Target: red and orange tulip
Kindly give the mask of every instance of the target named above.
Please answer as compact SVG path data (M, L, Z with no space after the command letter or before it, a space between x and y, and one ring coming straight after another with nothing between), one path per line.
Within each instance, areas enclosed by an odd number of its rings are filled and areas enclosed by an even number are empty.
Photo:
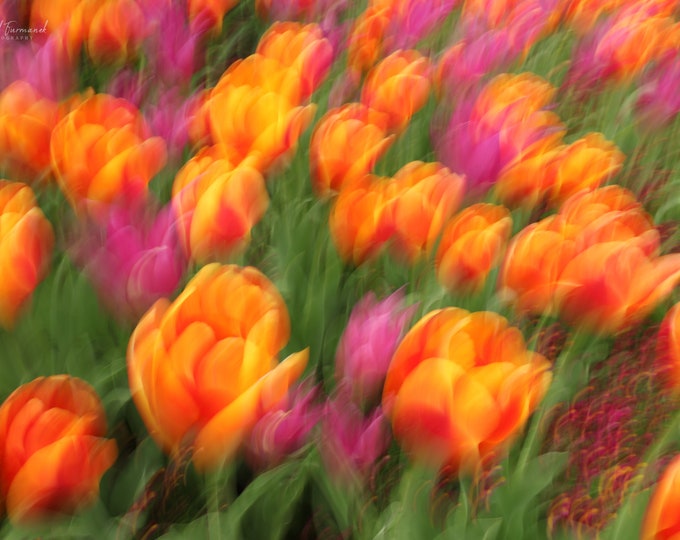
M117 457L116 441L104 439L107 429L105 414L99 398L92 387L84 381L65 374L39 378L16 389L0 407L0 495L9 519L14 523L29 523L46 519L61 514L70 514L98 498L100 479Z
M267 172L278 160L287 158L295 149L301 133L309 126L315 111L315 105L299 106L292 104L285 95L259 86L229 86L222 91L213 91L206 104L212 141L230 150L229 157L236 163L247 160L249 164L263 172Z
M457 210L462 200L465 187L465 178L453 173L437 161L428 163L415 161L405 165L396 174L393 181L396 187L393 203L395 234L392 246L397 255L411 263L423 255L428 255L446 223Z
M148 32L144 15L136 0L105 0L97 10L90 23L87 40L87 52L95 63L105 63L122 64L134 57L143 40Z
M324 79L329 71L333 56L333 48L329 40L325 38L321 28L315 24L304 25L296 22L275 22L265 33L259 41L256 52L268 58L278 60L283 65L295 71L301 84L303 98L309 97Z
M117 200L137 200L146 196L148 182L166 163L166 145L162 138L152 136L139 111L128 101L105 94L97 94L88 98L59 122L53 130L50 143L52 166L60 186L71 203L77 209L98 204L107 205Z
M11 327L38 284L45 276L50 265L54 238L52 227L36 203L33 192L27 185L0 180L0 326Z
M511 214L505 207L489 204L479 203L465 208L449 222L444 231L439 245L435 261L438 281L451 291L460 288L476 290L483 286L489 272L499 261L510 237L512 222Z
M383 42L390 20L392 13L389 1L375 1L370 3L367 9L355 20L348 39L348 63L351 70L357 73L367 72L382 56L384 47Z
M599 133L591 133L570 144L556 147L550 143L546 148L536 148L532 155L522 157L519 161L503 170L495 187L496 194L508 205L527 204L531 205L544 200L557 207L571 196L582 190L592 190L599 187L620 170L625 156L612 142L607 140Z
M269 204L269 199L263 176L258 170L246 165L233 166L229 160L222 158L219 147L205 147L177 173L173 187L173 207L178 221L177 226L181 243L187 257L200 262L220 260L240 250L249 240L252 227L262 218Z
M329 218L329 225L332 238L342 259L358 265L378 254L394 234L393 201L395 187L390 179L366 175L360 180L343 189L334 203Z
M616 185L590 191L582 191L568 199L557 214L527 227L512 240L501 272L501 282L506 291L511 291L517 307L537 313L554 312L572 324L585 327L596 333L615 333L646 317L656 305L668 296L680 279L680 254L659 256L659 235L651 219L630 192Z
M361 102L368 107L387 114L389 119L387 126L391 131L403 131L407 126L413 115L424 106L428 99L430 92L430 65L428 59L413 49L393 53L376 65L368 74L362 89Z
M551 381L550 364L543 356L527 350L520 330L509 326L504 318L493 312L470 313L457 307L429 312L408 332L396 350L388 370L383 395L383 407L392 424L395 437L414 460L437 466L447 466L462 470L474 470L486 456L502 453L513 437L521 431L528 418L544 396Z
M658 483L655 487L651 498L648 504L644 518L640 535L640 540L674 540L680 536L680 515L677 510L680 505L680 456L677 456L667 465Z
M310 160L312 185L317 196L324 196L340 192L344 186L361 179L372 171L375 164L391 144L394 136L388 135L388 116L359 103L353 103L328 111L318 122L313 132L310 147Z
M29 181L47 176L50 171L50 157L49 150L51 133L59 119L60 109L57 103L42 96L28 82L16 81L4 89L0 95L0 163L17 176Z
M152 437L166 451L173 454L191 448L194 464L201 470L217 468L233 456L258 420L269 411L277 407L306 366L307 350L292 355L279 364L275 357L289 340L290 324L285 303L273 284L256 268L209 264L200 270L174 302L162 298L145 314L131 336L127 356L129 382L133 399Z
M680 392L680 304L675 304L664 317L659 330L656 349L657 357L662 368L662 373L669 386Z

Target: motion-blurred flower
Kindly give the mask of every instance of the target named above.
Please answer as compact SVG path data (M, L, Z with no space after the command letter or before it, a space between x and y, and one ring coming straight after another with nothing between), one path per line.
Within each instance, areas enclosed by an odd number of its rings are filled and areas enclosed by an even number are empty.
M501 283L506 293L510 292L516 307L539 314L546 312L558 314L571 324L584 327L596 333L616 333L643 319L670 293L680 279L680 254L659 256L659 235L650 217L630 192L618 186L609 186L591 191L582 191L568 199L557 214L528 226L512 239L501 272Z
M319 26L315 24L303 24L291 22L277 22L272 25L261 38L256 49L256 53L277 60L283 65L297 72L297 76L301 83L301 99L306 99L315 91L327 75L333 60L333 48L329 40L325 38Z
M404 302L404 292L400 289L382 300L378 300L373 292L368 293L354 306L347 324L340 340L336 354L336 375L340 384L349 388L353 399L360 405L373 403L381 394L386 372L393 354L404 334L407 326L416 309L416 305L405 307Z
M166 145L160 137L152 137L140 112L128 101L105 94L97 94L88 98L59 122L52 132L50 144L52 167L61 187L69 201L78 210L108 205L115 201L133 201L146 197L148 181L164 166L166 159Z
M390 131L404 131L414 114L424 106L428 99L430 91L430 64L428 59L413 49L393 53L383 60L370 70L363 85L361 96L361 102L368 107L388 115L389 120L387 126Z
M89 56L97 64L107 64L122 65L137 55L144 39L149 31L144 14L136 0L104 0L99 6L91 21L87 30L86 50Z
M142 318L131 336L127 356L129 383L133 399L151 435L163 450L174 456L190 448L195 466L202 471L219 467L232 458L256 424L267 412L276 408L306 367L308 350L293 354L279 364L275 357L288 341L290 330L289 316L284 301L275 287L260 271L252 267L224 266L214 263L202 267L173 303L166 299L158 300Z
M49 150L51 133L60 118L60 107L56 102L44 97L30 84L24 81L16 81L0 92L0 165L14 176L32 182L46 179L50 173L50 157Z
M479 203L465 208L450 221L444 230L435 259L435 265L439 282L452 292L458 289L477 291L483 286L490 271L500 261L510 236L513 221L506 207L491 204Z
M319 392L319 387L308 388L297 386L292 389L282 405L267 412L255 425L247 442L246 454L249 462L257 468L264 468L276 466L302 448L311 440L312 431L319 423L323 415L323 406L316 402Z
M323 417L321 425L321 453L330 474L336 480L342 482L350 482L354 479L362 480L368 475L378 459L388 448L390 441L388 423L380 406L366 417L358 406L352 403L349 394L341 388L338 393L327 401L323 411Z
M51 263L51 258L54 241L54 234L51 225L38 207L32 189L25 184L0 180L0 276L0 325L11 328L38 284L45 276Z
M330 233L337 250L344 261L359 265L377 255L393 236L395 231L393 211L394 186L390 178L379 178L372 175L368 175L344 188L333 203L329 219Z
M568 145L555 146L551 144L545 149L540 148L503 170L494 188L495 194L506 204L513 206L525 205L532 206L542 201L552 206L558 206L571 196L582 190L592 190L599 187L617 173L623 164L624 156L614 143L606 139L599 133L590 133Z
M395 437L413 459L434 466L448 466L456 470L472 471L479 465L482 458L502 453L514 436L518 434L546 392L551 380L550 363L543 356L527 350L519 329L509 326L507 320L492 311L471 313L457 308L446 308L428 313L408 332L396 350L389 367L383 395L383 407L392 424Z
M669 124L680 112L680 95L677 91L680 81L680 49L671 49L665 54L648 70L643 74L640 86L640 93L635 105L636 113L648 130L656 130Z
M204 148L184 165L178 172L174 180L172 203L177 220L177 225L181 244L187 257L195 261L214 261L223 259L240 250L249 242L251 228L262 218L269 204L269 198L262 174L254 168L244 165L235 166L226 158L218 145Z
M349 185L370 173L378 160L392 143L394 136L388 134L388 116L359 103L351 103L336 109L331 109L318 121L313 132L310 145L310 161L312 185L316 194L320 197L340 192L345 185Z
M67 375L56 375L48 377L41 377L19 387L0 405L0 493L3 505L11 522L25 524L44 520L63 514L71 514L91 503L98 497L100 479L117 457L116 441L104 439L107 429L105 413L99 398L92 387L83 380Z
M433 134L436 151L440 161L454 172L465 175L472 192L485 192L496 182L504 169L512 164L521 162L524 157L539 149L544 150L558 144L561 140L565 130L558 117L548 109L555 91L551 85L535 75L524 73L519 75L503 74L493 78L477 95L469 94L455 109L443 131L434 130Z
M645 513L640 536L640 540L674 539L680 532L680 516L677 511L680 501L680 456L676 456L667 466L655 487Z
M179 284L187 264L180 247L173 210L169 205L153 216L139 208L119 207L112 208L104 226L85 222L72 252L77 264L85 271L103 302L115 315L124 320L135 322L157 299L171 296Z
M393 181L396 187L393 204L395 234L391 247L397 256L412 264L422 256L429 255L445 224L458 209L462 201L465 188L465 179L451 171L440 163L415 161L405 164L395 175Z

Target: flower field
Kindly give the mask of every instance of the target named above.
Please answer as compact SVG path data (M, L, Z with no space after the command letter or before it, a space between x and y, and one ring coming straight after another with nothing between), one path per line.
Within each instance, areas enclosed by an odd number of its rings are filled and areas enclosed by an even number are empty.
M0 538L314 539L625 540L680 539L680 96L680 4L672 0L15 0L0 3L0 404Z

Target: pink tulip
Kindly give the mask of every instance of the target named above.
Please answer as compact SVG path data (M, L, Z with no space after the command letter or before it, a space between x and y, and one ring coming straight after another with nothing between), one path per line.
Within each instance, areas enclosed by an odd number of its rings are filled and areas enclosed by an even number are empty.
M680 112L680 94L677 90L680 86L680 51L674 50L667 53L643 76L640 94L636 103L637 114L648 128L657 129L671 122Z
M272 467L281 463L286 458L302 448L310 439L311 432L322 418L323 407L316 403L319 392L319 387L310 388L299 386L291 391L290 404L286 403L280 407L265 414L255 425L248 441L246 454L250 463L256 468Z
M171 208L167 205L152 220L140 210L114 206L103 226L85 225L82 238L77 242L73 250L73 257L77 264L82 267L97 291L103 303L119 318L134 321L140 316L159 298L170 296L177 287L186 267L179 244Z
M365 417L357 406L352 403L346 390L342 389L333 399L328 400L324 409L324 417L322 422L321 443L321 453L328 469L332 476L341 481L354 477L365 478L381 455L387 450L390 441L387 422L381 408L374 410L369 417Z
M393 354L406 329L407 325L418 306L404 307L404 291L400 289L383 300L378 301L374 293L370 292L355 305L339 344L336 356L336 371L338 379L350 389L353 397L359 403L369 403L380 397L386 372Z

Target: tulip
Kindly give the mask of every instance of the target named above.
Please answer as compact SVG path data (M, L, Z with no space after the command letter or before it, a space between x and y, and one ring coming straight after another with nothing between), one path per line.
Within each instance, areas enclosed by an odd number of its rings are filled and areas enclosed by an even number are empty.
M69 51L64 32L53 32L45 39L35 39L17 48L13 56L13 64L11 72L12 81L23 80L30 84L35 90L46 98L56 101L68 98L76 89L76 58ZM48 24L52 24L51 18Z
M443 23L459 2L459 0L392 0L391 13L388 25L386 29L383 46L387 53L392 53L399 50L415 48L426 37L437 31L437 27Z
M388 115L388 121L387 126L390 131L403 131L407 126L412 116L425 105L429 97L430 87L429 73L430 67L427 59L414 50L395 52L377 64L368 74L363 86L361 96L361 102L368 107Z
M680 457L676 456L666 467L654 489L646 509L639 540L655 540L676 538L680 532L680 516L677 511L680 501Z
M117 200L132 201L145 198L149 181L165 165L166 149L164 141L158 137L151 137L147 126L138 110L129 102L104 94L97 94L87 99L58 123L52 132L50 144L52 167L62 189L73 206L78 209L89 206L107 205Z
M289 339L290 323L285 303L273 284L258 270L252 267L224 266L215 263L203 266L173 303L166 299L158 300L142 318L132 334L127 351L128 376L132 397L150 434L163 450L174 456L190 449L195 466L201 471L218 468L233 457L258 421L268 412L278 406L292 384L301 374L307 363L307 350L292 355L279 364L275 357Z
M366 73L384 54L384 46L383 41L392 16L390 1L371 1L364 12L356 18L349 34L347 45L347 53L349 69L356 73Z
M181 162L183 152L189 140L188 129L191 122L191 112L198 97L194 96L185 99L173 88L159 95L157 102L145 108L145 116L152 133L163 138L167 146L169 161L176 163Z
M621 331L648 315L659 303L667 297L680 279L680 255L674 254L659 257L659 233L654 227L651 218L629 192L616 185L589 191L581 191L564 202L558 214L547 218L524 229L511 241L501 272L501 282L506 292L510 292L518 308L537 313L555 313L571 324L584 327L595 333L613 334Z
M337 395L327 401L324 412L321 430L321 451L322 457L332 477L341 482L347 482L354 477L361 479L367 477L377 460L387 449L390 441L387 421L381 409L377 408L368 417L364 417L360 409L350 401L342 388Z
M12 326L40 281L44 278L50 265L54 238L52 227L36 203L33 192L28 185L0 180L0 276L0 325L8 328Z
M624 156L616 146L598 133L591 133L571 144L557 147L550 147L545 150L539 149L534 155L525 157L521 161L506 168L501 174L495 188L496 194L507 204L512 205L527 204L532 205L544 200L553 206L558 206L571 196L582 190L592 190L604 183L619 171L624 161Z
M680 390L680 304L675 304L666 314L662 322L657 336L656 355L663 375L668 386L676 390Z
M86 46L88 54L96 64L122 64L135 57L140 46L148 31L143 13L136 0L105 0L97 10L92 19L88 29Z
M187 0L188 16L192 33L218 35L222 30L222 23L225 16L230 10L238 4L238 0Z
M247 160L249 164L261 171L267 172L278 162L287 158L294 152L300 135L309 126L315 111L315 105L299 106L292 105L286 96L259 86L229 86L222 91L213 91L206 104L211 135L214 143L229 149L231 158L236 163Z
M555 293L559 313L564 320L571 324L585 327L596 333L613 334L629 327L646 317L662 301L669 296L680 280L680 253L651 258L636 242L630 241L598 243L583 251L568 262L561 274Z
M312 94L325 78L330 68L333 58L333 48L329 40L325 38L319 26L315 24L304 25L290 22L277 22L272 25L261 38L255 52L269 58L275 59L285 66L296 71L298 77L302 82L302 98L307 98Z
M398 347L389 366L383 394L383 408L392 425L395 438L414 460L438 467L447 466L454 470L471 471L477 468L485 458L500 454L520 431L545 394L551 381L550 364L543 356L527 350L520 331L508 325L506 319L493 312L470 313L459 308L446 308L428 313L408 332Z
M17 388L0 407L0 493L4 507L11 522L15 524L25 524L50 518L58 514L73 514L82 507L92 503L98 496L101 477L117 458L116 441L104 439L107 430L105 412L94 389L84 381L67 375L56 375L36 379Z
M505 168L521 161L523 157L539 149L544 150L557 145L564 133L564 128L555 114L547 110L555 90L547 83L538 77L525 73L518 75L500 75L491 80L477 96L467 96L454 111L443 133L434 132L436 151L440 161L454 172L465 175L473 191L483 192L496 182Z
M438 281L449 290L454 291L459 288L478 290L483 286L489 272L500 260L511 233L512 219L508 210L501 206L480 203L467 207L451 220L444 230L435 259L435 264Z
M359 301L352 310L349 320L340 340L336 354L336 375L339 381L351 390L352 397L358 404L371 403L380 395L389 363L395 350L405 331L407 324L415 312L416 306L404 307L404 290L399 290L379 302L374 293L370 292Z
M605 82L628 82L638 75L650 61L661 58L665 54L677 47L677 28L673 18L662 13L656 14L645 9L644 5L631 4L600 23L579 41L574 50L572 63L565 79L565 85L583 92Z
M329 226L332 239L341 257L345 261L359 265L376 256L393 236L395 229L393 213L394 188L389 179L381 179L369 175L344 189L334 202L329 218Z
M315 387L310 390L297 387L290 392L289 400L291 404L285 404L266 413L256 424L253 429L247 444L247 456L250 462L259 468L274 467L299 450L310 440L312 431L320 421L323 415L323 407L315 403L319 388Z
M451 218L461 203L465 186L465 179L452 172L441 164L436 162L428 163L416 161L407 164L398 171L394 177L397 192L394 196L393 206L395 233L392 245L393 251L408 262L412 263L422 256L429 255L446 222Z
M118 207L112 208L105 225L101 227L96 224L84 224L82 237L73 249L73 256L79 266L83 268L95 287L99 296L110 311L123 320L137 321L158 298L169 296L175 291L184 272L186 265L179 243L172 207L167 206L154 216L145 216L140 209Z
M219 146L205 147L177 173L173 186L173 205L181 244L187 257L195 261L219 260L239 251L249 242L251 228L262 218L269 204L269 199L263 176L259 171L246 165L233 166L231 162L223 157Z
M677 91L680 80L680 55L678 49L673 49L664 54L652 68L643 75L640 88L640 94L636 102L636 112L647 129L658 129L669 124L680 112L680 96Z
M44 97L29 83L22 81L17 81L4 89L0 94L0 163L17 176L25 178L29 181L46 178L50 172L50 164L49 149L51 133L60 118L60 110L57 103Z
M310 161L312 185L317 196L321 197L340 192L344 186L360 180L372 170L378 160L392 143L394 137L388 134L388 119L386 115L358 103L353 103L329 111L319 120L313 132L310 145Z

